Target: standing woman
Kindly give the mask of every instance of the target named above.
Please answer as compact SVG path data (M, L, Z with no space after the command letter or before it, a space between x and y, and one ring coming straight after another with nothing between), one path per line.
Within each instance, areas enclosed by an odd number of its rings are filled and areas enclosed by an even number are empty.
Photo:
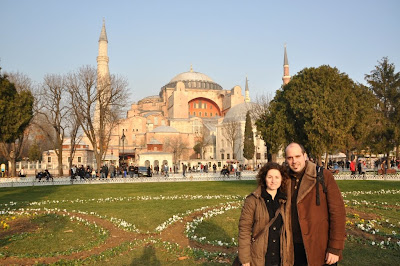
M290 196L286 192L286 185L288 178L285 168L277 163L269 162L262 167L257 175L258 187L254 192L247 196L242 210L239 225L239 243L238 254L240 262L245 266L284 265L293 265L294 259L292 236L290 224Z

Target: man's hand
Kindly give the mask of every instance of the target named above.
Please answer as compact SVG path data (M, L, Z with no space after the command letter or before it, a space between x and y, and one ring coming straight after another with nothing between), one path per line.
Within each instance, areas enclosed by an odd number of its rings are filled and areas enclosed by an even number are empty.
M250 266L250 263L244 263L246 264L242 264L242 266Z
M339 256L337 255L335 255L331 253L327 252L326 255L326 259L325 257L326 264L330 265L335 263L338 262L339 258Z

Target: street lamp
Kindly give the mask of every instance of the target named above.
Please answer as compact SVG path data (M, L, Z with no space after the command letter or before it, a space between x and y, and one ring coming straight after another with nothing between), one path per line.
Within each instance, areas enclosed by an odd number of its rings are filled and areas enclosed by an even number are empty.
M124 142L126 137L124 133L124 128L123 131L121 138L123 146L123 150L122 154L123 164L124 166Z

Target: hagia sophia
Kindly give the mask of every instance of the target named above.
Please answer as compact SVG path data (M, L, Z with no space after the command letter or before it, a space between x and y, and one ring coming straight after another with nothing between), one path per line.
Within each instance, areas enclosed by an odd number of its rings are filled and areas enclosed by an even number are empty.
M190 166L201 164L212 166L215 162L219 170L223 165L234 161L244 165L254 165L263 163L267 161L266 148L263 141L257 134L255 125L253 125L255 152L253 160L248 160L243 157L243 143L246 113L256 104L250 101L250 91L247 78L244 93L241 87L237 85L230 89L225 89L206 74L194 71L192 65L189 71L178 74L166 84L161 86L159 94L148 96L132 104L126 115L115 129L113 128L110 142L105 158L105 162L118 165L122 163L153 167L162 165L166 163L170 166L175 165L179 168L183 164ZM99 51L97 59L97 66L98 76L109 76L107 48L108 42L104 20L99 40ZM73 163L77 165L93 165L93 157L90 142L83 139L74 159ZM282 79L284 84L290 81L288 60L285 46L284 55L284 74ZM238 127L233 147L224 130L233 125ZM194 147L198 142L202 142L200 154L195 152ZM68 149L68 139L63 146Z

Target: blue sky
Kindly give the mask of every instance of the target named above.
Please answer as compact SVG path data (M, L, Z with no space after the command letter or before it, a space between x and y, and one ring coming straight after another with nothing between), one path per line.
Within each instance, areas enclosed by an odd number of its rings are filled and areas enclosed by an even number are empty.
M41 82L45 74L65 74L76 70L83 65L96 65L99 37L104 16L108 39L110 72L127 78L132 101L137 101L147 96L159 94L159 89L179 73L189 71L192 63L194 71L205 73L226 90L238 85L244 89L246 74L248 78L251 96L274 93L282 84L284 46L286 42L291 76L306 67L317 67L324 64L337 67L340 71L348 74L354 81L364 83L364 75L370 72L385 55L400 69L400 1L227 1L223 0L183 1L106 1L0 0L0 65L3 71L24 73L37 83Z

